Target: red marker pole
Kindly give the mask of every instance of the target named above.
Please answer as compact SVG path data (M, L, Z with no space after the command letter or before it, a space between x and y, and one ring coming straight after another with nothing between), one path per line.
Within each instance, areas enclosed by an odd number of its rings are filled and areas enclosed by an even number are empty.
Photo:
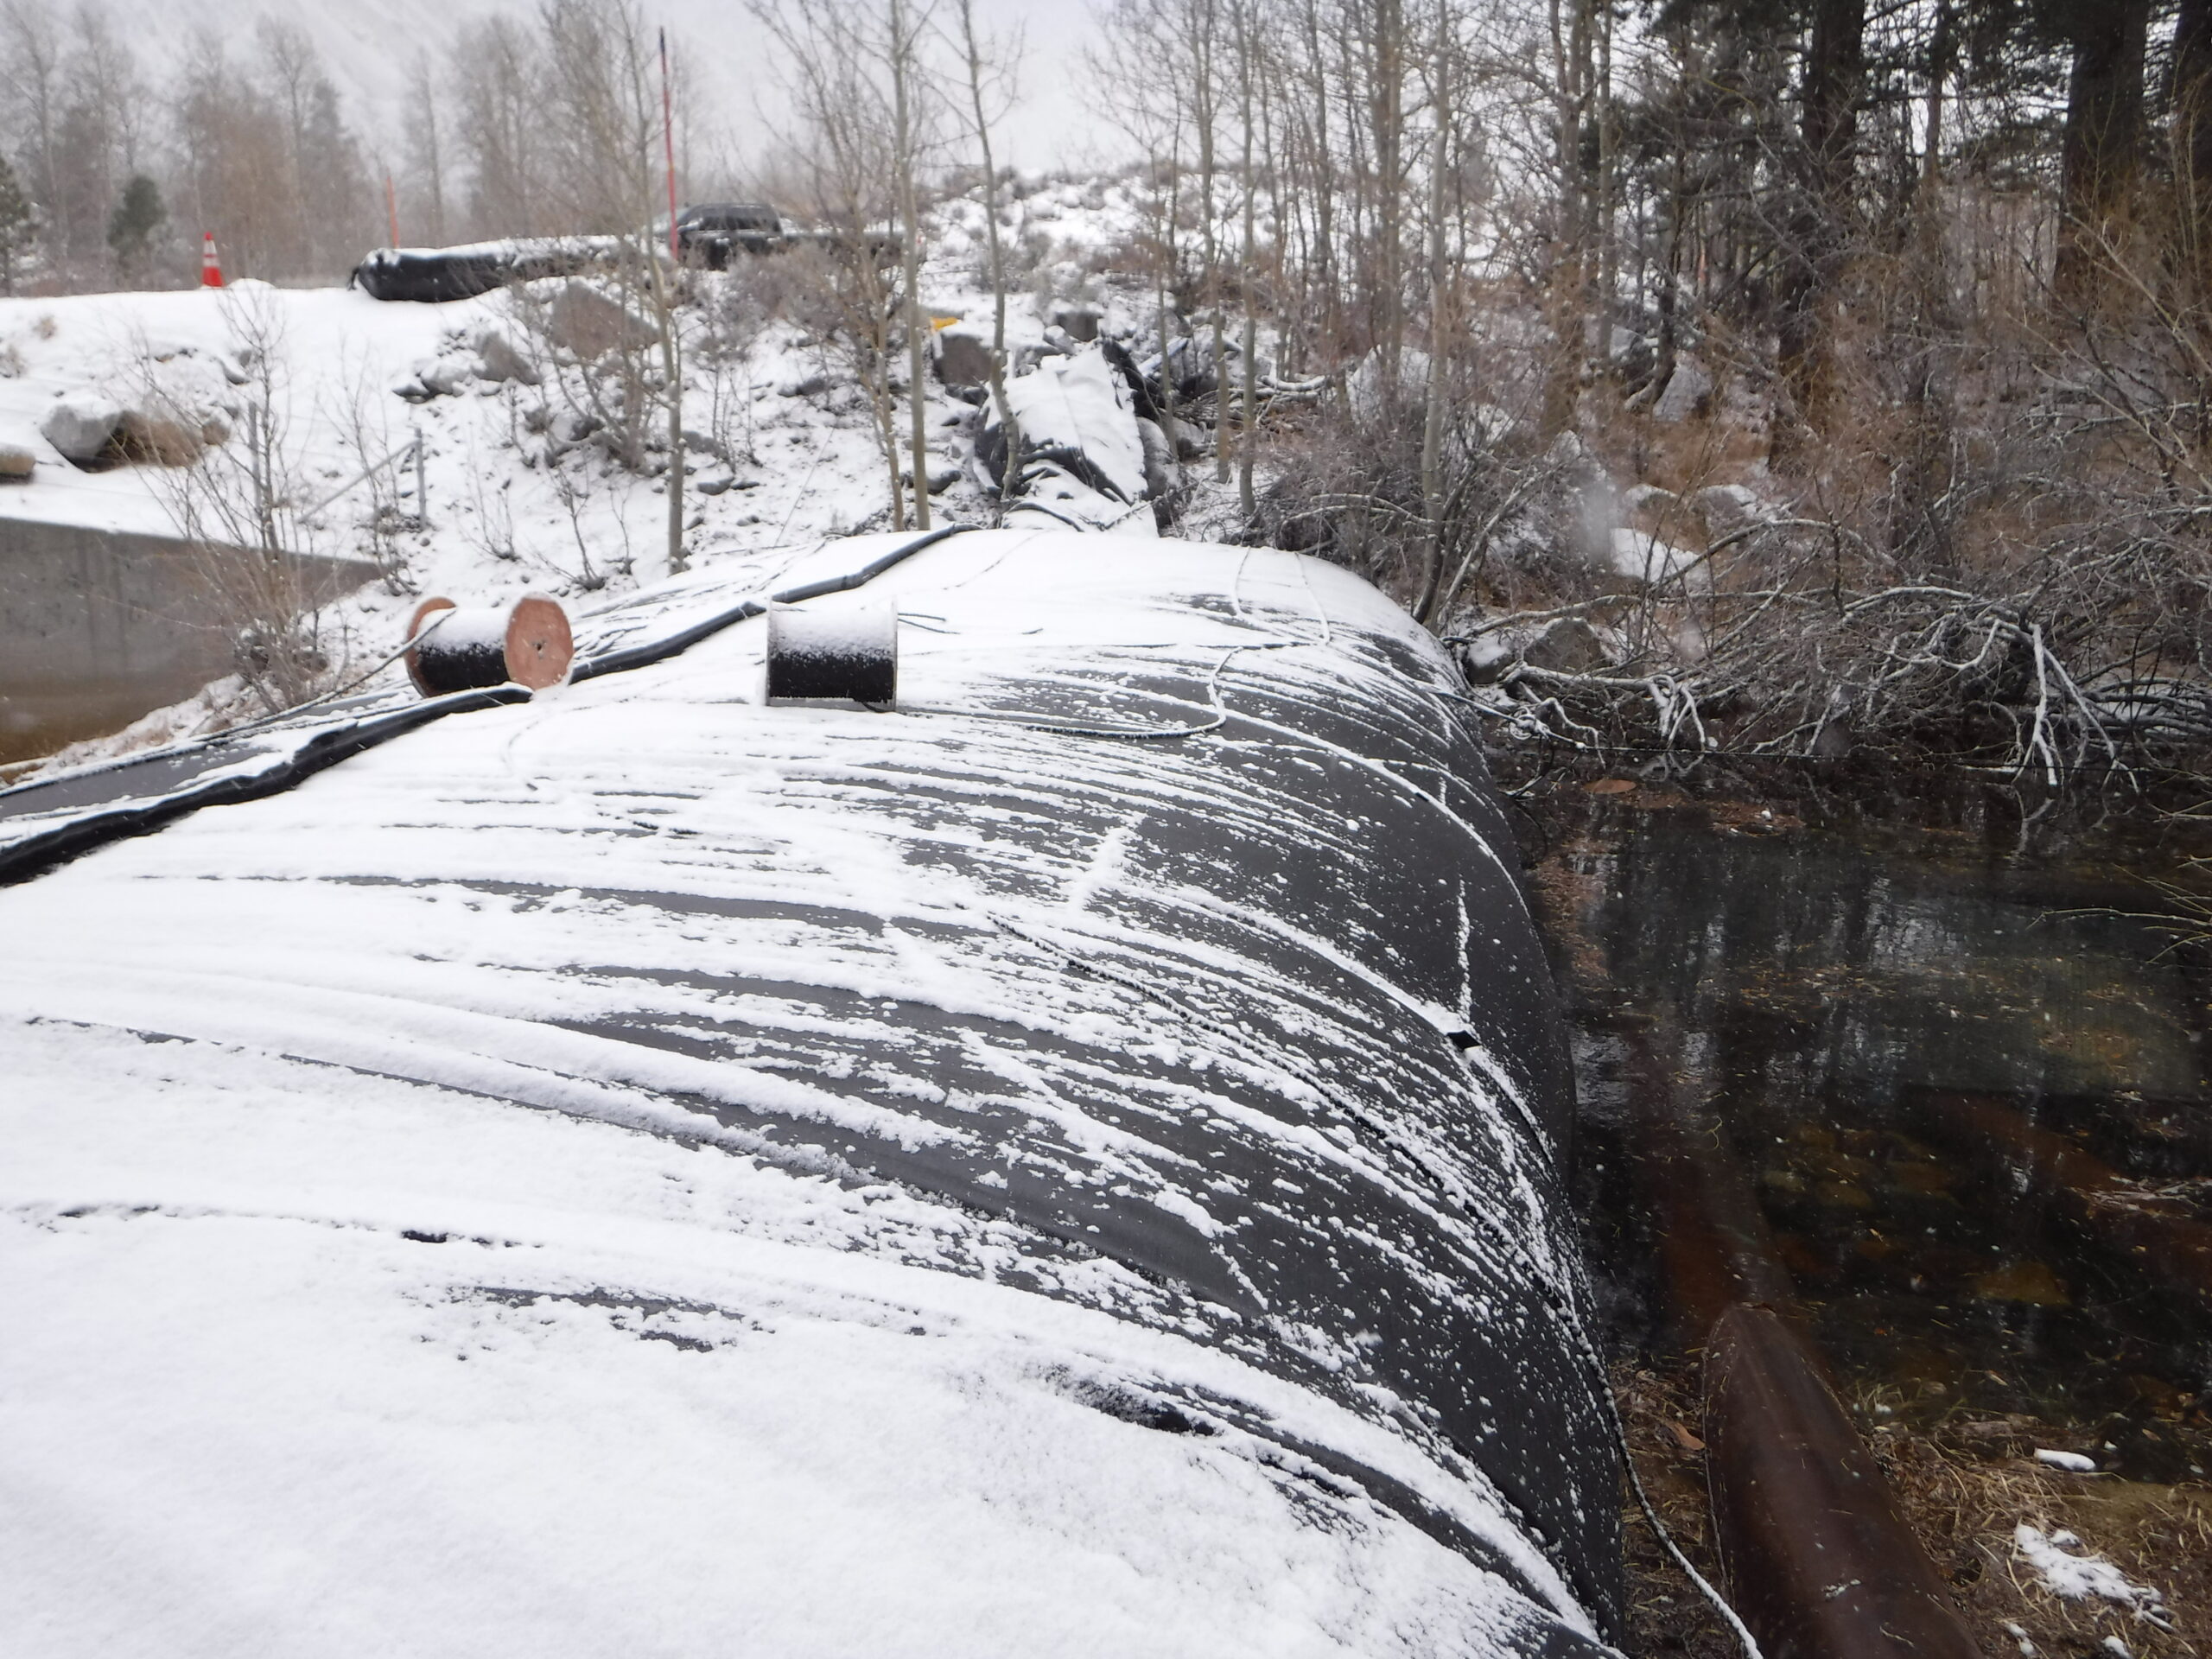
M676 174L673 150L672 101L665 29L664 26L658 32L659 54L664 107L664 127L669 212L669 245L671 259L681 264L677 220L677 213Z
M224 278L215 242L212 232L203 232L202 286L219 289L224 286Z
M391 176L387 173L385 181L385 193L386 196L391 245L396 249L400 245L399 230L396 206L396 194Z

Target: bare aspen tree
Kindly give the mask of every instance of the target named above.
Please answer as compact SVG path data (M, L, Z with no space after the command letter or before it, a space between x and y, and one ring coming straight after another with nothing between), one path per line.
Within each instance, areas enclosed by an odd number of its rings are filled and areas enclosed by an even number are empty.
M1254 92L1259 43L1254 13L1257 0L1231 0L1237 56L1237 83L1242 146L1240 168L1243 195L1240 298L1243 313L1240 423L1237 468L1240 510L1249 521L1255 511L1254 468L1258 411L1256 375L1256 308L1253 277L1256 263L1255 201L1259 186L1254 167L1255 130Z
M898 204L890 97L874 73L884 61L875 12L813 0L750 0L752 10L777 41L802 139L797 152L816 216L829 226L828 241L815 270L823 296L837 314L851 368L868 395L876 441L887 467L890 522L904 526L909 469L903 464L898 430L899 409L890 378L891 320L896 297L883 277L874 228Z
M1226 357L1226 333L1219 263L1217 191L1217 85L1216 78L1219 0L1178 0L1180 43L1187 53L1191 111L1199 166L1201 229L1205 283L1211 302L1211 329L1216 406L1216 480L1225 483L1230 477L1229 450L1224 442L1229 397Z
M407 129L406 151L412 170L424 194L424 219L428 241L435 246L447 241L445 183L445 156L442 129L443 117L428 54L419 53L410 72L405 103Z
M291 233L302 248L315 241L315 216L321 205L310 202L303 164L314 83L320 70L312 43L299 25L264 15L257 28L257 41L286 128L283 183L286 211L294 226Z
M1612 96L1612 58L1615 23L1615 0L1597 0L1596 31L1597 59L1592 95L1595 114L1596 160L1592 219L1597 246L1597 372L1602 374L1611 363L1614 341L1614 319L1618 283L1618 253L1615 221L1617 137Z
M539 45L512 18L494 15L462 31L457 47L453 94L459 107L455 137L470 171L470 227L477 235L538 235L556 227L548 210L545 179L548 137L539 115L537 89L546 73Z
M1322 292L1322 311L1317 321L1321 334L1333 350L1340 330L1338 306L1335 216L1338 184L1329 121L1330 92L1320 29L1321 0L1302 0L1301 35L1306 59L1297 104L1310 111L1312 125L1305 143L1309 159L1306 191L1300 193L1300 212L1310 195L1316 222L1312 256L1317 266L1306 279Z
M919 73L918 47L927 12L917 10L909 0L887 0L886 56L893 100L893 156L902 226L904 282L914 528L925 531L931 528L926 410L925 399L925 327L920 302L921 226L918 174L921 112L917 106L924 91Z
M1278 116L1284 71L1279 55L1269 49L1266 31L1259 33L1260 55L1256 84L1259 113L1259 176L1266 181L1268 218L1267 274L1272 295L1271 308L1278 374L1285 372L1284 353L1296 350L1287 343L1286 324L1294 308L1288 302L1294 289L1288 263L1292 253L1286 219L1285 194L1294 188L1287 156L1278 142L1281 129Z
M1440 0L1436 8L1428 89L1432 130L1428 160L1427 244L1429 327L1421 479L1427 569L1416 616L1426 622L1435 602L1444 569L1442 454L1449 356L1446 242L1446 187L1452 113L1448 3Z
M92 0L84 0L72 19L73 46L67 78L68 110L67 118L81 223L75 233L80 246L88 250L105 245L110 217L118 204L127 181L140 169L141 131L150 98L139 78L134 55L109 24L106 12ZM99 272L103 281L110 276L111 269Z
M1591 196L1581 157L1581 136L1591 96L1593 0L1548 0L1558 195L1551 300L1554 353L1543 408L1543 429L1554 435L1573 426L1585 361Z
M6 50L0 53L0 72L14 106L23 113L22 143L32 196L46 208L54 253L66 261L71 252L67 214L55 212L62 200L59 132L62 112L61 48L46 10L34 0L7 0L0 16L5 31Z
M1373 0L1369 20L1369 106L1372 130L1376 259L1376 332L1382 355L1384 383L1395 397L1399 383L1403 350L1403 246L1405 22L1402 0Z
M633 430L643 429L645 409L627 407L628 398L658 400L666 418L666 555L671 572L686 569L683 511L686 448L683 431L683 367L677 276L652 226L660 200L663 106L654 85L655 54L640 14L626 0L549 0L542 15L551 68L557 188L582 227L616 236L624 250L617 271L619 292L644 302L660 361L659 386L652 387L642 372L626 377L625 420Z
M1092 72L1115 85L1114 118L1143 156L1148 186L1144 198L1150 232L1155 327L1165 435L1174 446L1178 435L1179 372L1175 358L1175 283L1180 256L1180 224L1185 169L1184 143L1191 100L1179 54L1182 36L1179 16L1168 10L1177 0L1120 0L1107 19L1107 50L1092 54Z
M1004 43L987 43L976 29L974 0L957 0L961 52L964 67L970 130L978 145L982 171L982 202L986 222L988 266L993 298L994 317L989 365L989 386L1006 446L1009 470L1018 468L1020 452L1020 429L1006 392L1006 330L1007 289L1000 208L1000 185L992 140L993 118L988 104L995 75L1009 79L1021 53L1019 35Z

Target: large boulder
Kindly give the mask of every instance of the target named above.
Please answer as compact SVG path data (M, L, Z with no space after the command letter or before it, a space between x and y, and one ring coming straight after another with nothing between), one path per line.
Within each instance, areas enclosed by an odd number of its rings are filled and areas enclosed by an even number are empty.
M0 426L0 482L19 482L28 480L32 475L38 456L35 439L29 430Z
M1676 424L1708 412L1714 384L1712 376L1694 357L1680 357L1666 385L1653 405L1653 419L1663 423Z
M116 433L124 416L120 404L97 393L78 393L63 397L53 405L40 425L40 433L65 459L85 464L99 458Z
M947 386L982 385L988 383L991 364L989 350L981 338L956 327L939 333L934 365L938 379Z
M219 416L180 410L158 398L143 400L124 410L116 429L114 447L123 458L136 462L174 466L190 466L207 449L228 437L228 428Z
M1179 471L1173 444L1160 423L1141 416L1136 423L1143 453L1146 491L1155 501L1166 499L1179 481Z
M442 357L423 361L416 365L414 377L430 397L458 395L475 372L475 365L470 360L457 357Z
M1758 496L1748 487L1739 484L1713 485L1699 490L1690 499L1704 516L1710 539L1716 539L1745 528L1764 516Z
M238 398L227 372L217 359L185 347L155 353L125 397L110 453L133 462L184 467L196 461L205 450L226 442L230 435L227 410L238 408Z
M592 283L570 278L553 299L547 315L548 332L556 345L588 362L619 348L639 348L659 338L654 324Z
M1603 666L1606 659L1600 638L1589 622L1577 617L1522 624L1510 621L1490 629L1461 646L1461 662L1471 680L1479 683L1493 683L1517 664L1560 673L1581 673Z
M476 340L478 360L474 371L479 378L490 383L511 382L527 386L536 386L542 382L541 372L506 335L497 328L486 328Z
M1084 344L1096 340L1099 337L1102 308L1087 302L1070 301L1058 302L1052 307L1049 319L1050 326L1063 330L1075 343Z

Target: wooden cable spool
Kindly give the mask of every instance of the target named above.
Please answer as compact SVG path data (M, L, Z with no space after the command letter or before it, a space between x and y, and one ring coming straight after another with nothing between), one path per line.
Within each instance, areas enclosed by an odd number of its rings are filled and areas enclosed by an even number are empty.
M416 608L410 625L406 665L414 684L427 697L513 683L536 691L560 683L567 678L574 657L573 638L565 612L554 599L528 594L507 607L461 607L445 596L428 598ZM450 613L425 635L424 628L442 612Z

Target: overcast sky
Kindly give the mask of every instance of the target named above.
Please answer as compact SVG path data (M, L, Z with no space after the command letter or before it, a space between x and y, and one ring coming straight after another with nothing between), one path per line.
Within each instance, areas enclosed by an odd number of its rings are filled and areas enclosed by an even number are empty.
M349 117L371 148L387 152L397 134L406 75L419 54L438 63L466 22L500 10L525 17L535 12L537 0L164 0L157 7L133 0L105 0L110 19L138 54L143 73L163 91L194 35L212 31L241 54L251 52L256 22L264 14L296 23L314 38L346 100ZM1034 89L1008 116L1001 153L1007 162L1031 168L1078 164L1117 144L1113 127L1089 112L1096 106L1080 82L1080 57L1095 26L1092 0L978 0L979 16L992 33L1020 24L1027 33L1027 78ZM690 53L701 79L711 87L716 117L741 149L756 150L776 116L772 53L743 0L645 0L648 25L665 25ZM59 21L69 9L68 0L47 0Z
M1096 30L1094 0L976 0L977 16L986 33L1001 35L1020 27L1026 39L1025 79L1031 89L1007 115L1003 131L994 139L1005 162L1027 168L1047 168L1085 162L1102 149L1118 149L1119 136L1111 124L1091 113L1096 104L1083 79L1082 57ZM739 60L759 65L769 48L741 0L666 0L662 8L671 28L694 40L698 66L711 73L721 48L740 54ZM746 99L734 94L725 106L725 119L741 126ZM772 94L754 117L756 124L773 123L775 101ZM957 27L957 13L943 5L946 22ZM710 43L728 41L728 49Z

